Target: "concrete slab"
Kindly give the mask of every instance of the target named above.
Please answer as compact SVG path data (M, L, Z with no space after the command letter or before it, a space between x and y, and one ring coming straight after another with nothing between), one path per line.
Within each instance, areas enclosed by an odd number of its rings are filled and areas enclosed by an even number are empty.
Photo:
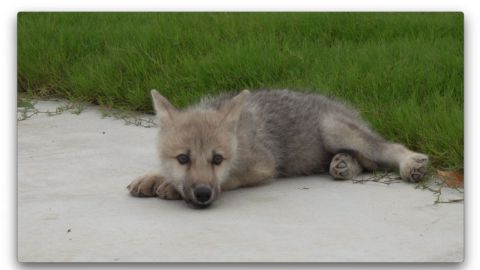
M464 195L456 190L441 192L455 198L455 203L436 203L438 196L428 190L415 189L415 185L406 183L382 183L355 181L334 181L326 175L280 180L269 185L227 192L210 208L205 210L192 210L180 201L166 201L155 198L135 198L128 195L125 187L134 178L156 166L156 153L153 145L156 129L127 125L124 121L101 117L101 113L94 107L88 107L79 115L66 112L53 116L43 113L18 114L32 117L18 122L18 260L24 262L282 262L462 262L464 253L463 220L463 202L458 202ZM41 111L54 111L63 104L56 102L38 102L35 107Z

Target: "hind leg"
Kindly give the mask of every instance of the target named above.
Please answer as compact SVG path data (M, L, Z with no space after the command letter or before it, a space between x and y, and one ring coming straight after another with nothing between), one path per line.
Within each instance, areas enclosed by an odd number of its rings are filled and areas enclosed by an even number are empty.
M382 168L399 170L400 176L405 180L412 182L419 182L427 172L428 156L411 151L401 144L389 142L384 139L374 132L365 124L357 119L353 119L337 117L329 117L323 122L324 138L326 149L333 153L338 153L343 151L352 152L354 156L357 156L356 160L360 162L366 169L377 169Z
M352 155L345 153L338 153L333 157L331 162L329 171L330 175L336 179L343 180L352 179L362 172L362 167L356 159Z

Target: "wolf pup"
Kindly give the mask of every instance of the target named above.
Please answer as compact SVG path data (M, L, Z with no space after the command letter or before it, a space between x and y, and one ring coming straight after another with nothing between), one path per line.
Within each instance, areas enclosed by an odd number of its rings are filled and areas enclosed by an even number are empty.
M284 90L265 90L250 92L246 89L236 96L227 93L219 96L204 98L199 104L184 110L178 110L156 91L152 89L151 94L159 124L158 145L160 164L158 173L149 173L136 179L127 187L131 195L140 197L157 196L164 199L182 199L195 208L206 208L224 191L271 182L273 178L315 174L328 171L335 179L352 179L364 170L369 171L380 170L398 170L402 178L411 182L417 182L425 175L428 159L426 155L414 152L400 144L387 141L375 132L360 118L358 113L344 104L320 95Z

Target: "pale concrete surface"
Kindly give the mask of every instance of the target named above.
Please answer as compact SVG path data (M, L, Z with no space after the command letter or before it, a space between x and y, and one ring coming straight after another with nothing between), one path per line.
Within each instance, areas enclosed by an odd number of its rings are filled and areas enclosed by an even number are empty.
M230 262L299 262L402 262L463 261L463 202L433 204L437 197L432 191L415 189L413 184L403 183L385 184L369 182L363 184L350 181L334 181L326 175L280 180L269 185L223 193L211 208L203 210L191 210L181 201L166 201L155 198L135 198L128 195L125 187L134 178L155 166L156 156L154 145L156 129L125 125L123 120L103 119L96 109L90 107L78 115L67 112L54 116L39 114L18 122L18 260L24 262L159 262L185 261ZM54 111L59 102L38 102L36 109ZM455 198L464 196L456 190L441 192Z

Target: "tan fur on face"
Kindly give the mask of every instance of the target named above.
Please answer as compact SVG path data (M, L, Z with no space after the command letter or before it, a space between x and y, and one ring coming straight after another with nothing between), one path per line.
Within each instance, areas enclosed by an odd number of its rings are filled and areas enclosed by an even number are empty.
M232 135L227 128L221 124L222 116L219 112L211 111L206 112L192 111L178 113L175 117L175 124L164 130L161 131L161 137L160 153L162 158L175 158L178 154L190 152L192 157L206 153L210 154L209 150L215 150L227 160L231 154L231 139ZM201 159L202 155L197 157Z
M192 109L187 111L178 111L161 96L156 91L152 91L155 107L160 122L160 127L158 143L158 151L162 162L161 166L166 178L178 189L182 189L185 198L192 197L192 190L198 185L206 185L212 187L215 197L220 190L220 186L228 177L229 168L234 162L237 145L237 137L235 133L237 123L241 110L242 102L249 92L245 91L217 110ZM176 158L181 154L189 155L190 160L189 164L180 164ZM214 154L220 154L223 158L222 164L217 165L211 164Z
M175 124L168 129L161 131L160 142L158 146L161 160L168 164L163 164L178 172L184 172L184 175L178 175L190 184L205 183L213 187L219 184L226 177L225 170L233 158L236 145L235 139L228 127L224 126L222 122L223 116L221 113L212 111L208 112L203 112L189 111L179 113L175 117ZM189 154L191 162L187 165L183 165L179 164L176 158L180 154ZM222 155L224 159L220 165L212 165L212 158L214 153ZM173 175L174 181L181 181L183 180Z

